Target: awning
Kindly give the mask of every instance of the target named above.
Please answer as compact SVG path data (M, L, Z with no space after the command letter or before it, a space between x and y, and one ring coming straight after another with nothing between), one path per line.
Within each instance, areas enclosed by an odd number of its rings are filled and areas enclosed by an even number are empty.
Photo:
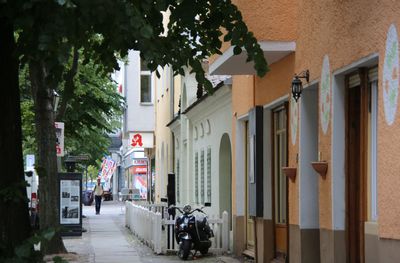
M233 46L231 46L219 57L209 66L209 75L255 75L254 64L253 62L246 62L247 57L247 53L244 49L241 54L235 56L233 53ZM291 53L295 51L296 45L294 41L283 42L279 41L263 41L259 43L261 48L264 52L264 55L268 63L271 64L278 61L286 56Z

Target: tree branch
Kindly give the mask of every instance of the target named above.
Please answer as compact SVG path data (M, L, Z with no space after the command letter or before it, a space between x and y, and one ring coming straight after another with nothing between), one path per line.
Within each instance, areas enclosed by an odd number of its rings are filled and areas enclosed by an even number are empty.
M64 91L61 97L61 104L59 110L57 111L56 120L60 120L59 121L63 120L65 115L68 103L73 96L74 91L75 87L74 78L77 73L78 69L79 53L78 48L74 47L72 64L70 70L66 73L64 78L65 82Z

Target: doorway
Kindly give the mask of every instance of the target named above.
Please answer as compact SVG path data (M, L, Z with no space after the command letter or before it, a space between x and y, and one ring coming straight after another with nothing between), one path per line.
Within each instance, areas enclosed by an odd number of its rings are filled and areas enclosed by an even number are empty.
M231 145L229 136L226 132L221 139L219 153L219 186L220 216L225 211L227 211L230 218L229 223L229 227L232 231L232 193L231 188L232 190L232 160Z
M275 250L275 258L286 261L288 252L288 185L286 176L283 174L282 167L287 166L288 162L287 154L288 152L288 147L287 140L288 142L287 121L287 103L285 103L272 110L272 172L273 200L273 211L275 240L274 244Z
M246 199L245 204L246 236L246 249L244 253L254 258L255 254L255 233L254 229L255 227L253 218L250 215L249 210L248 199L249 201L248 181L250 169L250 164L253 160L250 160L250 145L251 137L249 127L249 123L250 122L246 121L245 126L245 137L246 143L245 141L246 149L246 167L245 172L246 170L245 190L246 194L245 195Z
M346 122L346 161L347 165L346 174L346 205L347 217L346 221L347 227L347 254L348 262L353 263L360 263L364 262L364 224L366 220L367 201L367 196L368 150L368 135L369 127L368 123L370 88L367 81L366 70L361 70L357 73L346 77L346 107L347 111Z

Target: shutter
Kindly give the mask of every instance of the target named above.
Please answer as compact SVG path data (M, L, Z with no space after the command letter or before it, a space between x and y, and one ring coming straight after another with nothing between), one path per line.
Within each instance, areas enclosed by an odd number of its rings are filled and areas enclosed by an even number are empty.
M378 79L378 67L376 67L378 66L374 67L370 69L369 68L368 75L369 82L377 81Z
M358 73L356 74L352 74L354 75L349 76L348 85L349 83L349 88L352 88L360 85L361 83L360 77Z
M207 150L207 202L211 202L211 149L210 146Z
M358 73L355 74L351 75L350 75L348 80L349 88L352 88L360 85L361 83L360 77ZM378 67L376 66L374 67L369 69L368 72L368 81L370 82L377 81L378 79Z
M198 183L198 172L199 174L198 169L198 152L196 152L195 155L195 196L196 204L199 204L199 200Z
M205 196L205 169L204 150L202 150L201 153L200 166L201 164L201 175L200 173L201 179L201 204L204 204Z
M179 159L177 159L176 176L176 198L177 203L180 203L180 166Z

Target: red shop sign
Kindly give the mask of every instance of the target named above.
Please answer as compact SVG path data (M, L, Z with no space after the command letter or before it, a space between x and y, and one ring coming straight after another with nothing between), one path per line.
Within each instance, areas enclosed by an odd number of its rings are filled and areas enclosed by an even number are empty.
M147 166L134 166L133 168L134 174L146 174L147 172Z

